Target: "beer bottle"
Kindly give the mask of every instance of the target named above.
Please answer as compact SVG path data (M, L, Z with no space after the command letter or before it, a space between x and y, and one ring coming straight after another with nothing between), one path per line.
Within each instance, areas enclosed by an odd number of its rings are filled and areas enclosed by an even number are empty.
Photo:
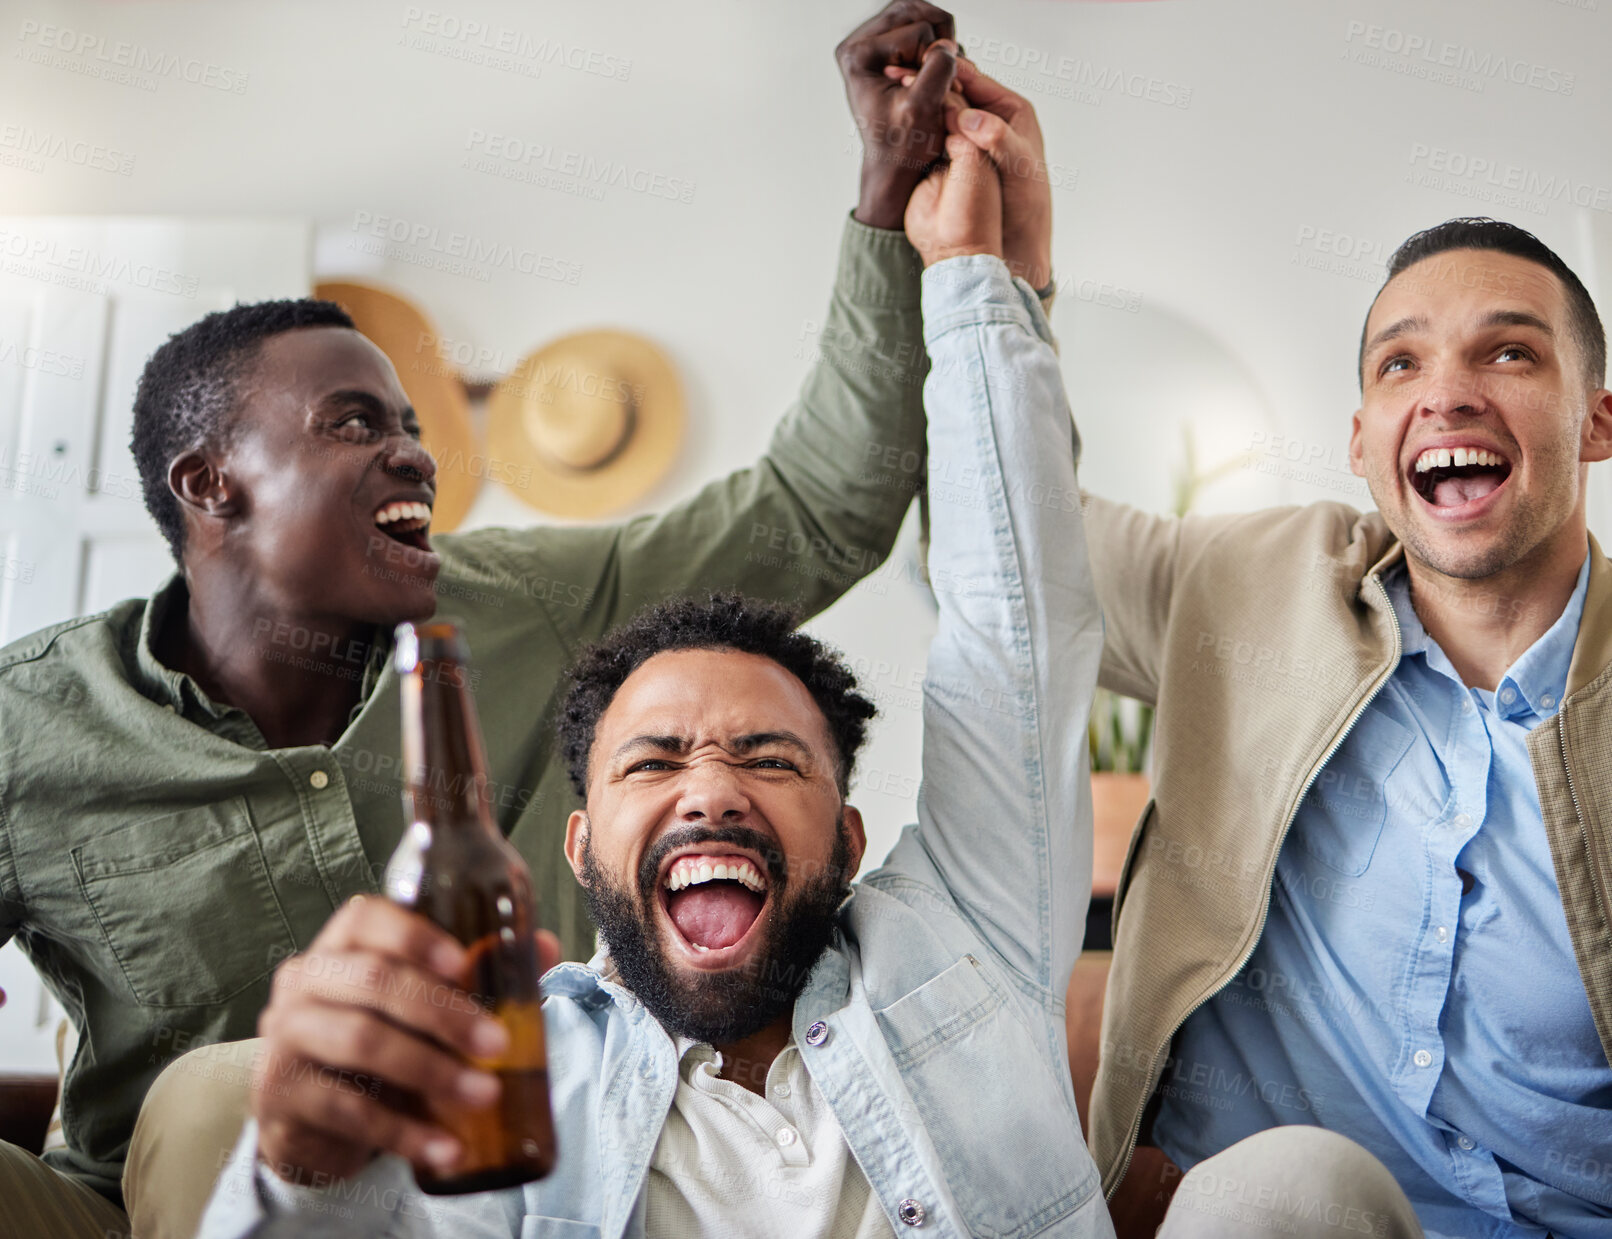
M545 1176L554 1164L556 1145L550 1102L535 933L535 899L527 866L498 830L489 809L484 749L468 678L468 649L456 623L432 622L398 626L394 662L401 681L404 803L408 828L385 869L385 892L392 900L429 918L467 947L472 962L459 982L509 1032L509 1051L497 1059L471 1059L473 1066L496 1074L502 1086L498 1100L490 1107L426 1106L415 1096L411 1108L455 1134L464 1149L459 1163L444 1175L416 1167L419 1188L434 1195L498 1190Z

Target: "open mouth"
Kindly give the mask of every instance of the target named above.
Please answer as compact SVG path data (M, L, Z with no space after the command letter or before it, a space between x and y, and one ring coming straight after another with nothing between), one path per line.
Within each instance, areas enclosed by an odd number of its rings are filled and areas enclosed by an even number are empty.
M1411 475L1412 485L1421 498L1432 507L1453 509L1484 500L1504 485L1512 470L1512 464L1497 452L1481 447L1428 448L1415 459Z
M764 866L747 856L730 852L706 853L693 852L676 856L664 867L660 879L660 901L676 936L701 966L721 966L737 956L760 922L769 897L769 884Z
M377 528L394 540L419 551L430 551L429 528L432 512L431 506L422 502L399 501L385 504L374 513L373 520Z

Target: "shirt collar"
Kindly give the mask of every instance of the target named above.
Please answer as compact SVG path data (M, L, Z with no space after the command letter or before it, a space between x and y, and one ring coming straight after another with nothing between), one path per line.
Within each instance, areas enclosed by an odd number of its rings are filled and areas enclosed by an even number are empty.
M188 588L181 573L176 572L151 596L144 609L137 637L135 664L138 686L144 695L179 712L185 709L185 685L189 677L167 666L156 655L155 644L168 615L176 609L188 608ZM206 699L192 682L191 687L197 696Z
M680 1075L685 1079L691 1079L695 1069L708 1063L711 1076L720 1076L724 1066L723 1055L711 1044L680 1033L673 1036ZM786 1076L793 1066L791 1055L799 1057L799 1047L792 1033L768 1068L766 1079L769 1085L775 1076Z
M1485 704L1502 718L1514 719L1531 714L1541 719L1551 717L1560 706L1565 690L1587 590L1590 561L1587 552L1573 591L1564 610L1551 627L1516 660L1502 678L1495 691L1476 690ZM1460 682L1460 677L1420 622L1412 603L1407 569L1400 563L1384 578L1384 585L1393 606L1401 632L1403 657L1422 654L1429 666Z
M241 735L234 737L259 748L264 745L244 711L213 701L193 678L162 663L155 651L157 639L170 614L189 608L188 587L181 572L176 572L149 598L141 619L134 656L137 682L143 694L185 716L187 709L195 709L218 720L235 720ZM390 664L394 638L383 627L378 630L363 671L359 699L348 716L349 726L358 718Z
M624 986L612 957L601 941L595 954L586 965L561 964L544 977L545 994L564 993L572 997L583 997L595 994L638 1001ZM673 1042L679 1067L711 1061L719 1073L721 1067L721 1055L710 1043L697 1040L681 1033L672 1033L657 1021ZM791 1053L798 1054L800 1050L792 1031L774 1063L785 1063Z

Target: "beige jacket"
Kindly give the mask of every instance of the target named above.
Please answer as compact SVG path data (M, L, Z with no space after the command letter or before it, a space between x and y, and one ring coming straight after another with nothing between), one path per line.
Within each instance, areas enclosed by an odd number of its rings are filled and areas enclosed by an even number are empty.
M1279 849L1307 788L1399 661L1401 634L1379 575L1403 555L1380 516L1331 503L1227 517L1161 518L1088 495L1085 532L1107 627L1100 683L1147 702L1162 702L1154 737L1155 794L1132 841L1115 902L1116 944L1103 1021L1101 1062L1090 1110L1090 1144L1110 1195L1124 1176L1176 1029L1243 967L1263 929ZM1612 566L1591 538L1588 591L1564 700L1556 717L1532 731L1528 745L1571 936L1603 1048L1612 1060L1612 617Z

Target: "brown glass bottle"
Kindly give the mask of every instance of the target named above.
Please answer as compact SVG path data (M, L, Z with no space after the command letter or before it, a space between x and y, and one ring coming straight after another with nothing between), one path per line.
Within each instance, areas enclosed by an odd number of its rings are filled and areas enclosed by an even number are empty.
M394 662L401 681L404 803L408 828L386 867L386 895L437 923L468 948L472 963L459 984L507 1028L511 1049L497 1060L471 1060L474 1065L497 1075L502 1087L498 1101L484 1109L426 1107L416 1096L411 1107L455 1134L465 1149L462 1157L446 1176L437 1177L421 1167L414 1173L423 1192L452 1194L500 1189L544 1177L554 1165L556 1144L549 1093L538 959L535 946L536 910L528 867L499 831L488 807L485 755L468 675L468 648L456 625L446 621L398 626Z

